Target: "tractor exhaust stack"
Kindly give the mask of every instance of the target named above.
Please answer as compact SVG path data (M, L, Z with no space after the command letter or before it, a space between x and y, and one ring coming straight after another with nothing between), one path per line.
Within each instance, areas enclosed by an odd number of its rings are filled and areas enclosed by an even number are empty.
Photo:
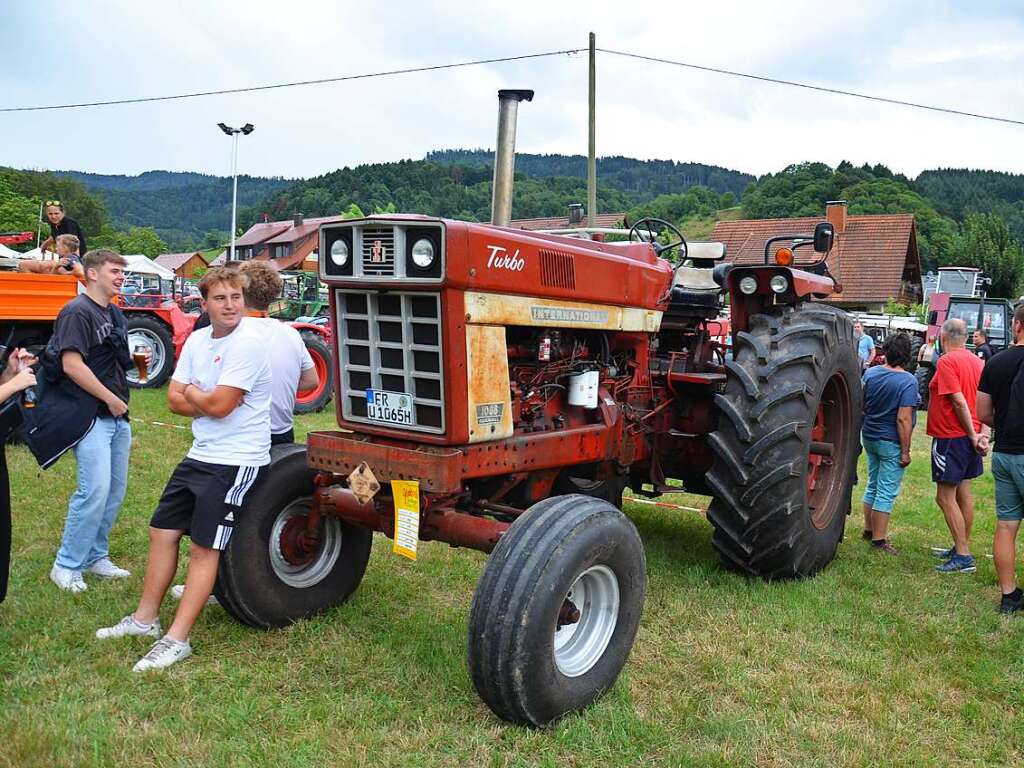
M508 226L511 218L515 159L515 145L518 105L521 100L532 101L534 90L503 89L498 91L499 105L498 127L495 154L492 199L491 224L499 226Z

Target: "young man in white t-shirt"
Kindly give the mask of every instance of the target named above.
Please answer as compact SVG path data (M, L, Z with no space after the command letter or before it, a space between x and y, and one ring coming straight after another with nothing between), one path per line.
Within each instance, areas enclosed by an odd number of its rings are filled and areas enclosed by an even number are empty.
M241 322L245 314L243 291L245 279L233 270L214 268L199 283L204 308L210 315L211 325L189 335L169 386L168 405L174 413L192 417L193 444L185 459L178 465L166 486L150 524L150 546L142 596L136 610L114 626L99 629L95 635L101 639L143 634L159 638L133 669L139 671L164 668L192 654L188 636L214 586L221 552L228 545L236 516L240 513L253 486L262 478L270 461L270 422L271 370L266 342ZM171 626L162 638L158 610L177 569L180 539L187 534L191 537L190 560L186 575L186 589Z
M239 271L247 278L244 296L249 316L243 323L253 325L266 341L270 354L273 381L271 403L271 441L273 445L294 442L293 413L297 392L314 389L319 385L319 378L312 359L298 331L286 323L270 318L267 314L270 304L281 296L283 281L276 269L264 261L254 260L243 263Z

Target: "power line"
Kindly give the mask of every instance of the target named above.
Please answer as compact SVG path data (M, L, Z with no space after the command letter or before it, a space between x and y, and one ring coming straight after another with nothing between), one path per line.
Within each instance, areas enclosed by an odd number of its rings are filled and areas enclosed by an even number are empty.
M488 64L508 62L572 54L587 50L586 48L569 49L514 56L376 72L248 87L205 91L171 95L77 103L0 108L0 113L70 109L177 100L200 97L241 93L339 82L450 69Z
M0 108L0 113L26 112L83 108L166 101L260 91L418 73L582 53L587 48L576 48L530 54L367 73L229 89L212 90L171 95L52 105L44 105ZM867 94L735 71L604 48L596 48L600 53L682 67L701 71L878 102L1008 124L1024 126L1024 121L992 115L977 113Z
M699 65L690 63L601 48L596 48L600 52L618 56L678 66L708 72L766 82L873 101L986 120L1016 125L1024 125L1024 121L1020 120L953 109L837 89L740 72Z

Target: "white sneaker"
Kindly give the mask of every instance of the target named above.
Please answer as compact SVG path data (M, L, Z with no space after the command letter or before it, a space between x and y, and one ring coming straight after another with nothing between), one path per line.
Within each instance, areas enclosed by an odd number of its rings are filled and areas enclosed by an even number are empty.
M122 618L116 625L98 629L95 634L97 639L105 639L128 636L149 636L159 638L163 632L158 618L151 624L142 624L135 620L132 613Z
M179 661L188 657L192 651L189 641L181 642L165 635L154 643L150 650L134 666L132 671L141 672L156 669L164 669Z
M64 568L54 564L51 570L49 577L60 589L74 593L82 592L86 590L87 586L82 578L81 572Z
M109 557L104 557L86 568L85 572L109 579L120 579L127 578L131 575L129 571L114 564Z
M177 584L172 586L170 593L174 599L179 600L182 598L185 590L185 584ZM215 595L212 594L207 598L206 605L219 605L219 602Z

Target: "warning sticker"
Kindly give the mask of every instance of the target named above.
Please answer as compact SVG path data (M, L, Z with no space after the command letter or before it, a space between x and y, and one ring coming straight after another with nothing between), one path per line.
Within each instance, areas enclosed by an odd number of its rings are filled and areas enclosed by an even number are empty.
M394 526L395 532L393 546L393 553L403 556L415 561L417 557L417 548L419 537L420 505L419 481L391 480L394 503Z

